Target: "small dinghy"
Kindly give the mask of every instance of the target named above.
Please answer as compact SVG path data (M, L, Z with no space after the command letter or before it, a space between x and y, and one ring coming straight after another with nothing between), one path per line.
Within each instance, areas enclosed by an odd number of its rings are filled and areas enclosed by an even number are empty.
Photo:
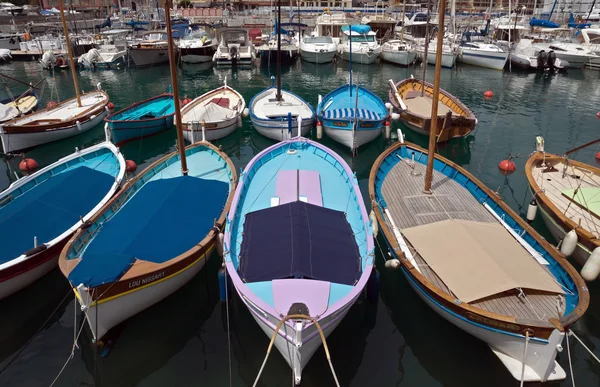
M8 97L0 100L0 122L6 122L19 116L28 114L36 111L39 105L39 95L32 89L28 89L27 91L15 98L13 97Z
M37 280L56 266L58 255L73 233L91 219L119 188L125 172L125 161L118 149L111 143L107 141L67 156L29 176L19 179L0 195L0 243L2 247L0 255L0 299L5 298Z
M327 135L335 141L342 144L354 151L359 147L375 139L381 134L388 116L388 111L383 101L368 89L357 85L348 84L334 90L321 99L317 109L319 120L323 126Z
M196 98L182 108L181 112L182 116L183 132L184 138L191 143L201 140L210 141L221 139L233 133L235 129L242 126L242 117L248 114L243 96L238 92L227 85L225 79L225 84Z
M301 137L297 137L273 145L256 155L246 167L241 177L227 220L224 243L226 269L240 298L258 324L292 368L294 382L300 385L303 369L317 350L340 322L360 295L368 281L373 267L374 243L368 216L355 175L340 156L325 146Z
M175 109L172 93L166 93L132 105L124 109L114 113L105 118L109 128L112 132L112 137L114 142L119 145L134 140L162 132L171 128L173 124Z
M429 136L431 123L431 110L433 98L433 84L412 78L407 78L395 84L389 79L389 100L400 115L400 119L406 126L420 134ZM477 120L472 112L456 97L440 88L438 102L438 121L436 137L436 142L446 142L453 138L464 137L468 136L475 128Z

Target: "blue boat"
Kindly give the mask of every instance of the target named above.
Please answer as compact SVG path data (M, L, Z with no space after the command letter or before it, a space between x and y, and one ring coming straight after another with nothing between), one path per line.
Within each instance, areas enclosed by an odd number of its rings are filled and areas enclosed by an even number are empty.
M332 150L320 144L300 137L272 145L255 156L246 167L242 175L231 206L224 235L225 264L232 282L241 299L253 317L291 367L295 384L300 384L303 369L324 340L337 326L355 303L367 284L373 270L374 244L371 225L355 174L344 160ZM318 335L322 326L322 336Z
M334 90L321 99L317 107L318 118L328 136L334 140L348 147L353 151L359 147L375 139L381 133L389 114L384 102L372 92L361 86L348 84Z
M6 190L0 194L0 243L2 247L0 254L0 300L20 290L38 279L57 266L56 258L75 231L86 224L119 189L125 173L125 160L117 147L110 142L106 141L83 150L79 150L28 176L18 179Z
M105 118L108 126L112 132L112 141L118 145L131 141L159 133L169 129L173 126L175 109L172 93L166 93L140 102L136 103Z

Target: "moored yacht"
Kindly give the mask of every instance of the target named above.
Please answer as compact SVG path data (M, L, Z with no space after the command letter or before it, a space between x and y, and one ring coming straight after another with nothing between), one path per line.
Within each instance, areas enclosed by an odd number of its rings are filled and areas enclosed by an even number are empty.
M353 63L366 64L373 64L381 54L381 47L374 37L376 37L376 33L372 31L370 27L366 25L352 25L342 27L342 39L338 47L338 54L346 61L352 61ZM350 46L352 47L350 51Z
M337 46L332 37L328 36L307 36L300 39L300 51L302 59L314 63L327 63L332 62L337 50Z

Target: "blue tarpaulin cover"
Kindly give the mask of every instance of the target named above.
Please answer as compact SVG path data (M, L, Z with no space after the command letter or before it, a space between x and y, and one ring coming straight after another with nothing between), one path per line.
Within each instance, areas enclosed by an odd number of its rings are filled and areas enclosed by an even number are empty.
M227 200L229 187L227 183L187 176L149 181L109 220L103 224L101 229L85 251L81 261L69 275L69 280L76 286L82 283L90 288L117 280L126 272L136 259L158 263L163 263L187 251L204 239L221 213Z
M360 276L360 256L353 232L343 212L342 212L299 201L248 213L245 218L242 244L239 257L240 261L239 271L241 278L247 282L257 282L288 278L306 278L349 285L353 285Z
M98 204L110 189L114 181L114 176L86 167L82 166L58 174L41 183L10 202L0 210L0 264L12 260L34 247L34 236L40 244L48 242L63 233L75 224Z

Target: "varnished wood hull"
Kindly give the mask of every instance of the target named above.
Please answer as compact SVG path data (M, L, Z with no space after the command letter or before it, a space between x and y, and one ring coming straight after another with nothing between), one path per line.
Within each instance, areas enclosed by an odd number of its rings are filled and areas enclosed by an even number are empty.
M444 90L440 89L440 100L444 105L461 114L452 114L452 119L448 123L443 115L438 114L437 131L437 142L446 142L454 138L466 137L472 133L477 123L477 120L472 112L457 98ZM402 110L393 92L389 90L389 100L399 114L402 122L411 129L420 134L428 136L430 132L431 120L431 114L423 115L409 110ZM395 85L401 97L405 99L408 92L414 91L421 92L422 82L415 79L406 79L399 82ZM433 85L429 83L425 82L425 94L431 96L433 93Z

